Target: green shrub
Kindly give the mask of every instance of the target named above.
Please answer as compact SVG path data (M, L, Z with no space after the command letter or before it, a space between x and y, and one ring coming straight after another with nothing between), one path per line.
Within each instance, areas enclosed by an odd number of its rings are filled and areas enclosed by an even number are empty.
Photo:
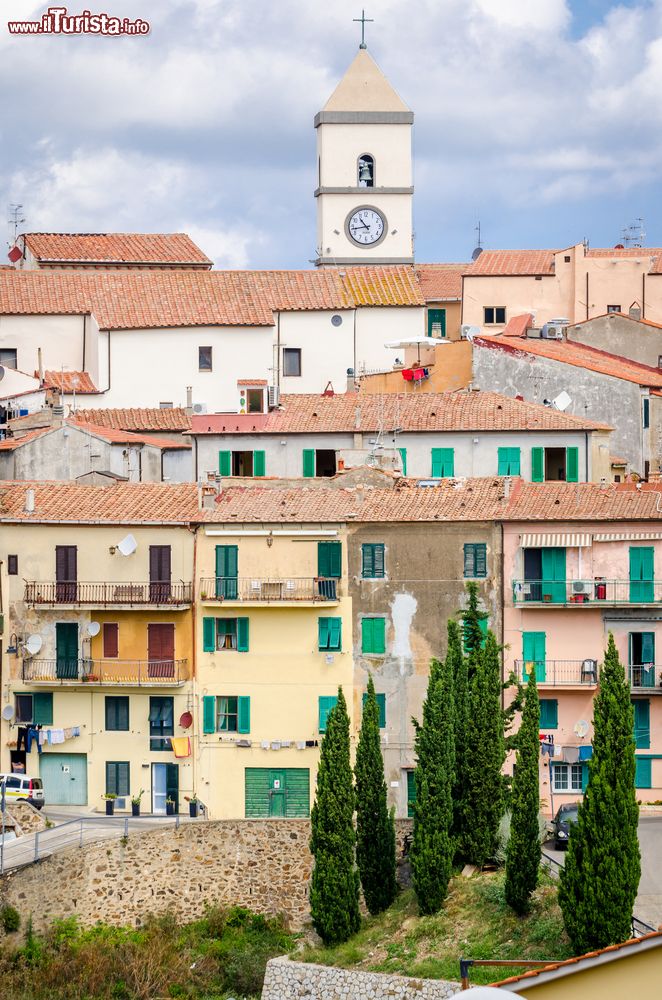
M4 905L0 910L0 923L4 930L8 934L18 931L20 924L20 915L17 909L10 905Z

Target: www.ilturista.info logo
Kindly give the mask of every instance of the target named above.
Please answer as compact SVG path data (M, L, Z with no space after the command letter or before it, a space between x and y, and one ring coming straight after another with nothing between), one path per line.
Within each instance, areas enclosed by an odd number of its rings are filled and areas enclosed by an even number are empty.
M103 13L94 14L84 9L80 14L74 15L69 14L66 7L49 7L39 21L28 21L8 22L9 33L18 35L35 34L97 34L114 36L129 35L147 35L150 30L150 24L142 19L131 20L127 18L119 18Z

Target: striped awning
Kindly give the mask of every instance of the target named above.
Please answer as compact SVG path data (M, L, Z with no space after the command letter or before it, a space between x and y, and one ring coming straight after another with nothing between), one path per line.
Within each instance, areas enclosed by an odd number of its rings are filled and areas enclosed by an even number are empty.
M566 547L564 548L581 547L589 547L591 544L591 533L539 533L535 534L521 534L521 546L525 548Z
M595 533L593 537L596 542L634 541L653 540L662 539L662 531L654 532L655 531L643 532L625 531L627 532L611 532Z

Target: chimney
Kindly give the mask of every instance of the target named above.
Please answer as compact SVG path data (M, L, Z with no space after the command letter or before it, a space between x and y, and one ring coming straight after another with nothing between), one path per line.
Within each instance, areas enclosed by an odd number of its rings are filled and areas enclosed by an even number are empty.
M186 390L186 412L188 416L191 416L193 412L192 387L187 385Z
M34 488L27 488L25 495L24 511L29 514L34 513L35 507L35 492Z
M509 499L511 492L511 487L512 481L510 477L505 477L503 485L503 496L505 500Z
M353 393L357 392L359 387L355 376L355 372L353 368L347 368L347 380L346 391L349 393Z
M38 370L40 386L43 386L45 380L43 362L42 352L42 348L38 346Z
M359 405L355 409L355 428L357 431L361 429L361 409Z

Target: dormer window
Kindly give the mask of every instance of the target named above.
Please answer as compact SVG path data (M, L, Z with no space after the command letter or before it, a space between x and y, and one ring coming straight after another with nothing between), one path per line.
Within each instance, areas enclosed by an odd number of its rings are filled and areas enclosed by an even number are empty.
M375 168L374 159L372 155L366 153L361 155L358 160L358 186L361 187L371 188L375 186Z

